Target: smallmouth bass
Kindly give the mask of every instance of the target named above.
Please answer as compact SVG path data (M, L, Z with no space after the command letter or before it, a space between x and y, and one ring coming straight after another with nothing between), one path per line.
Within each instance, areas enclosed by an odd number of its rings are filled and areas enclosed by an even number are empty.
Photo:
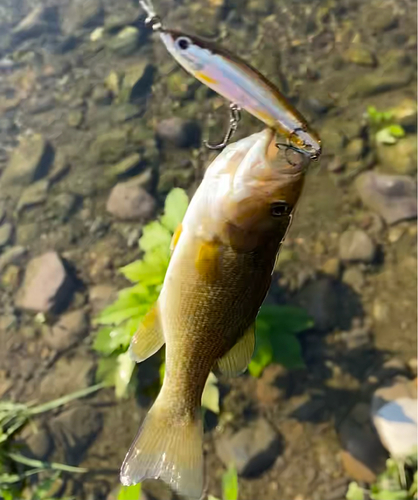
M208 168L200 185L191 201L181 225L173 236L172 246L173 252L157 304L146 316L132 340L130 350L132 357L138 362L145 360L166 344L166 369L161 391L143 423L122 465L121 482L125 485L135 484L146 478L160 478L181 495L194 500L202 497L204 480L202 444L203 428L200 409L202 393L210 371L214 369L230 377L244 372L253 354L255 343L254 323L260 307L268 291L278 251L290 225L293 211L301 193L308 158L295 152L299 162L288 163L275 145L274 131L267 129L227 146Z

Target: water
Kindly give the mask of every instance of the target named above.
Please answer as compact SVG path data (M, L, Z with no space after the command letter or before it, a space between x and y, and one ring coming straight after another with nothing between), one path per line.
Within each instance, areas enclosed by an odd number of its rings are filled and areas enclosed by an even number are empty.
M324 152L319 164L312 164L303 198L281 257L270 300L304 306L316 320L316 329L300 337L307 370L272 369L259 381L247 375L236 380L222 380L221 423L231 413L236 430L256 419L267 418L282 437L282 450L272 466L253 479L240 479L240 500L343 498L350 473L362 475L340 450L349 449L375 473L380 466L364 457L372 439L364 421L360 440L345 419L351 408L367 407L374 389L383 382L381 364L395 355L402 373L402 364L416 357L416 220L416 199L409 186L416 174L416 5L409 1L232 1L202 0L198 2L158 2L156 6L167 25L209 37L243 57L274 82L305 115L322 136ZM0 396L15 401L50 400L91 384L99 356L91 348L95 335L94 318L126 283L117 270L139 257L137 241L144 223L158 214L171 187L182 187L192 195L213 154L203 147L202 138L220 139L228 121L226 103L180 69L159 41L143 27L144 16L134 2L97 0L21 1L0 1L0 312ZM89 467L91 474L65 478L65 491L79 498L104 499L117 484L117 471L153 395L117 401L109 388L56 415L50 413L41 418L47 429L32 447L36 457ZM374 143L374 132L363 116L371 105L381 112L396 108L395 114L406 135L391 146ZM223 467L214 446L226 431L214 429L211 420L206 438L209 492L220 497L220 475ZM22 293L22 283L30 260L47 253L39 265L56 270L29 297ZM139 206L108 198L116 184L133 178L151 195ZM361 176L366 172L404 177L390 196L377 193ZM348 235L360 262L345 262L341 234L348 230L362 230L372 239ZM262 125L244 112L236 138L261 130ZM140 383L155 380L157 364L152 361L140 370ZM44 292L50 286L57 306L52 312ZM73 333L67 337L56 326L62 320ZM167 492L153 490L154 498L169 498ZM156 141L156 130L166 139Z

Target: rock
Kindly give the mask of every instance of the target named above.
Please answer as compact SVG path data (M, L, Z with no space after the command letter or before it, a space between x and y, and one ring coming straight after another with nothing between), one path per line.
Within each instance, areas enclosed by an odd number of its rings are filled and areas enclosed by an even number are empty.
M49 180L41 180L27 187L22 193L17 205L17 212L20 213L24 210L43 203L46 201L49 187Z
M94 286L89 289L89 301L92 308L92 314L95 315L109 305L116 299L118 294L117 290L114 286L105 284L100 284L95 286Z
M112 92L104 86L97 86L93 89L92 96L91 95L92 99L97 105L110 105L112 102Z
M375 374L375 375L380 381L385 382L389 380L392 381L394 377L401 376L406 377L410 374L407 366L402 360L395 358L391 358L383 363L383 364Z
M396 27L398 23L398 19L396 14L392 5L386 5L386 6L379 4L377 8L372 8L368 11L368 15L366 15L365 20L367 27L376 33L380 33Z
M417 436L417 408L416 381L410 381L399 377L391 386L379 388L373 395L371 411L373 422L383 444L390 454L394 459L403 460L411 454L416 448Z
M70 169L70 163L67 156L62 152L58 150L55 155L54 159L54 163L50 172L48 176L49 181L52 183L59 181Z
M364 147L363 140L360 138L353 138L349 143L345 149L344 154L344 159L347 161L356 161L360 159L363 155Z
M127 26L114 36L107 42L107 47L118 56L128 56L132 54L137 50L139 42L139 31L136 27L132 26Z
M341 260L349 262L364 262L368 263L374 260L376 253L376 245L367 234L367 233L361 230L348 230L341 235L339 243L339 255Z
M376 66L376 59L374 54L365 46L358 44L353 44L347 51L345 55L348 61L358 65L365 66Z
M263 472L272 465L281 451L281 444L279 435L264 418L259 418L233 434L224 434L215 442L216 452L221 461L228 467L231 463L236 467L238 474L247 477L256 476Z
M415 174L417 167L417 139L415 135L410 135L401 139L393 145L387 145L380 143L377 144L377 153L380 164L383 167L380 170L385 173L406 174Z
M104 15L104 9L101 0L74 0L69 5L65 12L63 14L62 31L66 34L71 34L76 31L85 28L92 28L100 25L103 23Z
M5 203L0 201L0 225L3 222L6 216L6 208Z
M22 259L26 256L27 252L26 248L22 246L14 246L4 251L0 256L0 272L2 272L8 265L13 264L20 263Z
M54 326L43 337L43 339L48 346L57 351L61 352L70 348L88 334L89 324L87 317L83 310L76 310L71 312L64 314Z
M47 429L43 427L30 435L26 440L26 444L28 448L30 458L34 458L42 461L46 461L50 455L53 449L54 445L53 440L50 434Z
M137 153L133 153L133 154L122 160L116 164L110 167L105 172L112 177L122 177L127 176L131 173L136 170L140 163L141 159L141 155Z
M397 89L409 84L413 78L413 73L410 68L406 67L397 71L389 71L386 66L377 70L356 78L347 86L347 98L362 97L368 97L372 95Z
M57 9L53 7L49 7L38 5L16 26L12 29L13 38L18 41L38 36L45 32L52 33L57 30L58 26L57 24L58 18L57 13Z
M52 201L52 212L54 217L65 222L69 219L71 215L75 212L77 207L81 201L81 198L76 195L72 193L68 193L64 192L57 195Z
M315 328L324 332L334 329L338 324L339 298L337 294L333 280L326 278L322 278L307 283L294 297L294 302L301 307L305 309L308 314L313 318L315 324Z
M111 91L114 96L118 96L120 90L121 80L122 80L120 75L115 71L111 71L104 81L104 84L106 88L110 91Z
M53 157L52 149L48 142L39 134L35 134L31 136L22 138L18 147L13 152L9 162L1 177L1 185L4 187L11 185L21 185L26 186L43 177L47 174Z
M359 195L364 205L377 213L389 224L394 224L402 220L413 219L417 218L417 203L416 184L414 180L406 176L396 176L380 174L373 172L366 172L359 176L355 181L355 185Z
M67 122L69 126L75 128L79 128L82 124L84 120L84 115L83 111L79 109L74 109L76 110L70 110L67 117Z
M56 101L54 96L47 95L42 98L36 98L29 102L29 106L27 109L27 113L34 115L43 113L51 110L56 106Z
M177 187L187 189L190 185L193 179L194 179L195 173L192 168L186 168L182 169L175 169L165 170L161 172L159 176L157 190L159 194L167 194L172 188Z
M342 282L349 286L358 293L360 293L366 282L363 272L357 267L351 267L345 270L342 278Z
M95 161L107 163L113 163L118 161L125 156L129 141L129 130L125 128L120 127L112 131L100 134L91 145L90 152Z
M417 104L416 100L409 98L405 98L396 107L391 109L391 112L395 121L405 129L405 130L413 132L416 130L417 124Z
M371 423L369 406L362 403L357 403L338 428L338 433L342 444L343 450L341 454L342 463L349 476L356 481L373 482L378 474L384 470L387 454L382 446L378 437Z
M200 142L201 133L199 125L194 121L184 120L180 118L174 117L172 118L164 119L158 124L156 132L158 139L162 145L167 144L173 145L180 148L184 148L198 146Z
M123 103L127 102L131 102L145 95L150 88L153 80L154 68L147 60L143 60L129 67L125 72L122 82L121 89L119 95L119 101Z
M79 356L69 359L63 358L59 358L53 366L42 379L39 386L40 398L41 402L47 402L85 388L91 385L94 379L94 362L89 358Z
M26 270L23 284L16 297L15 304L20 309L42 312L56 311L62 309L69 301L74 290L74 282L68 274L60 258L56 252L51 251L31 260L28 264Z
M103 418L101 413L93 407L88 405L84 405L78 407L69 409L51 421L50 426L53 433L62 442L66 444L65 454L68 463L79 463L83 455L102 429L103 423Z
M156 203L153 197L150 195L142 188L135 183L129 182L120 182L112 190L108 199L106 206L107 211L119 219L124 220L137 220L145 222L151 219L155 212L156 208Z
M272 404L276 403L287 396L288 390L288 375L287 371L283 366L272 364L266 368L260 378L257 379L256 392L257 398L261 404Z
M322 272L331 276L335 278L338 278L340 274L341 266L340 260L337 258L330 258L323 264L321 268Z
M417 358L411 358L408 362L408 367L411 372L414 376L415 377L417 377Z
M352 328L348 331L341 332L335 336L335 339L342 342L346 345L347 349L355 349L364 348L372 345L372 334L371 329L370 322L366 321L364 323L358 318L354 318L352 325Z
M13 237L14 231L13 225L7 222L1 225L0 226L0 249L5 246L6 246L11 243Z

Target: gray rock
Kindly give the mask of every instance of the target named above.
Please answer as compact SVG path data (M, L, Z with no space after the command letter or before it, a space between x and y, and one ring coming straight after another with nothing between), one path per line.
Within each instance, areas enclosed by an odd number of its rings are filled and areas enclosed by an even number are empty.
M21 262L27 253L27 249L22 246L14 246L4 251L0 256L0 273L10 264L17 264Z
M141 160L141 155L137 153L133 153L133 154L122 160L116 164L110 167L105 172L112 177L122 177L128 175L137 168Z
M11 185L21 185L26 186L30 184L34 181L42 178L47 174L53 157L52 149L47 141L39 134L35 134L31 136L22 138L19 146L14 151L6 168L1 177L1 185L4 187Z
M1 225L0 226L0 248L1 248L11 243L13 237L14 231L13 225L7 222Z
M66 34L72 34L76 31L85 28L90 28L101 25L103 23L104 15L104 9L101 0L73 0L63 14L62 31Z
M355 184L360 197L364 205L377 213L389 224L394 224L402 220L413 219L417 218L417 203L416 182L408 176L396 176L380 174L373 172L365 172L356 179Z
M42 312L56 311L62 309L69 301L74 290L74 282L68 274L60 258L56 252L51 251L31 260L28 264L26 270L23 284L16 296L15 305L20 309Z
M195 121L185 120L175 117L171 118L165 119L158 124L156 132L158 140L164 145L166 144L173 145L180 148L185 148L199 145L201 134L200 127Z
M57 182L69 171L70 167L70 163L68 158L66 154L59 150L55 154L53 165L48 177L51 183Z
M49 180L41 180L27 187L22 193L17 205L17 212L19 213L27 209L45 202L47 198L47 195L49 187Z
M90 147L90 153L94 161L108 163L113 163L118 161L125 156L129 141L129 129L121 127L110 132L106 132L98 136L93 142Z
M355 267L351 267L344 271L342 278L343 283L347 284L351 287L357 292L361 291L365 284L365 278L363 272L359 268Z
M125 71L119 95L119 102L124 103L131 102L145 95L149 90L153 81L154 71L154 67L145 59L133 64Z
M368 97L372 95L397 89L405 86L409 84L413 78L413 72L410 68L406 67L397 71L389 71L386 66L380 69L354 79L347 88L347 98L360 97Z
M54 445L53 440L48 430L44 427L31 434L26 440L26 445L27 445L30 457L39 460L43 461L47 460L51 453L53 449Z
M66 445L65 454L66 458L69 463L79 463L83 455L102 429L103 421L102 414L96 409L87 405L83 405L66 411L51 421L50 426L55 437Z
M72 193L68 193L64 192L56 196L52 201L52 211L54 216L58 219L66 222L75 211L79 203L80 199L79 197Z
M255 476L261 473L271 466L281 451L281 444L279 435L265 419L259 418L240 430L234 434L225 434L220 437L215 444L217 454L221 461L227 466L233 462L239 475L246 476Z
M124 220L138 220L144 222L152 218L156 209L156 203L153 197L146 192L143 188L132 182L124 182L122 183L118 183L112 190L108 199L106 206L107 211L119 219Z
M93 89L92 96L91 95L92 99L97 105L108 105L112 103L112 93L110 90L103 86L97 86Z
M57 31L58 26L57 24L58 18L57 13L57 9L53 7L49 7L38 5L23 19L22 19L18 25L13 28L12 33L14 38L20 41L29 38L36 37L46 32L52 33L52 32Z
M59 320L43 337L43 339L48 346L57 351L61 352L73 346L88 334L89 324L87 316L83 310L76 310L71 312L64 314Z
M75 128L79 128L82 124L84 120L84 113L82 110L78 109L73 109L75 110L70 110L67 117L67 122L69 126Z
M399 140L396 144L391 145L379 144L377 146L377 153L381 169L379 169L386 173L403 174L414 174L417 169L417 139L415 135L409 135Z
M138 48L140 32L136 27L132 26L127 26L114 36L107 41L107 47L118 56L128 56L134 53Z
M398 23L398 19L396 14L392 5L383 5L379 4L377 8L370 6L368 13L365 18L365 22L369 29L376 33L380 33L396 27Z
M339 243L339 256L341 260L351 262L371 262L374 260L376 253L376 246L367 233L361 230L348 230L341 235Z
M56 103L54 96L47 95L41 98L36 98L29 102L29 106L27 109L27 113L34 115L43 113L49 111L53 109Z
M91 385L94 380L94 371L95 365L92 359L79 356L68 359L63 357L58 359L51 369L48 371L41 381L39 387L40 401L47 402L71 393L85 388Z

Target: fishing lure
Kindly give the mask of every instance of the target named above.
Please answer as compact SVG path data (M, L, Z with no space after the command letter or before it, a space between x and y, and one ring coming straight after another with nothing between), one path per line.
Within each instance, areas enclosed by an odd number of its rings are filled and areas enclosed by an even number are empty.
M231 102L230 109L230 125L223 142L217 145L205 144L211 149L221 149L226 146L237 128L240 117L240 110L244 109L288 140L286 146L305 154L312 159L317 159L321 153L321 141L316 131L311 128L306 120L299 112L271 82L254 68L236 56L210 42L193 35L165 28L162 23L161 19L156 13L150 0L140 0L140 4L147 14L146 24L159 34L167 49L178 63L187 71L204 84Z

